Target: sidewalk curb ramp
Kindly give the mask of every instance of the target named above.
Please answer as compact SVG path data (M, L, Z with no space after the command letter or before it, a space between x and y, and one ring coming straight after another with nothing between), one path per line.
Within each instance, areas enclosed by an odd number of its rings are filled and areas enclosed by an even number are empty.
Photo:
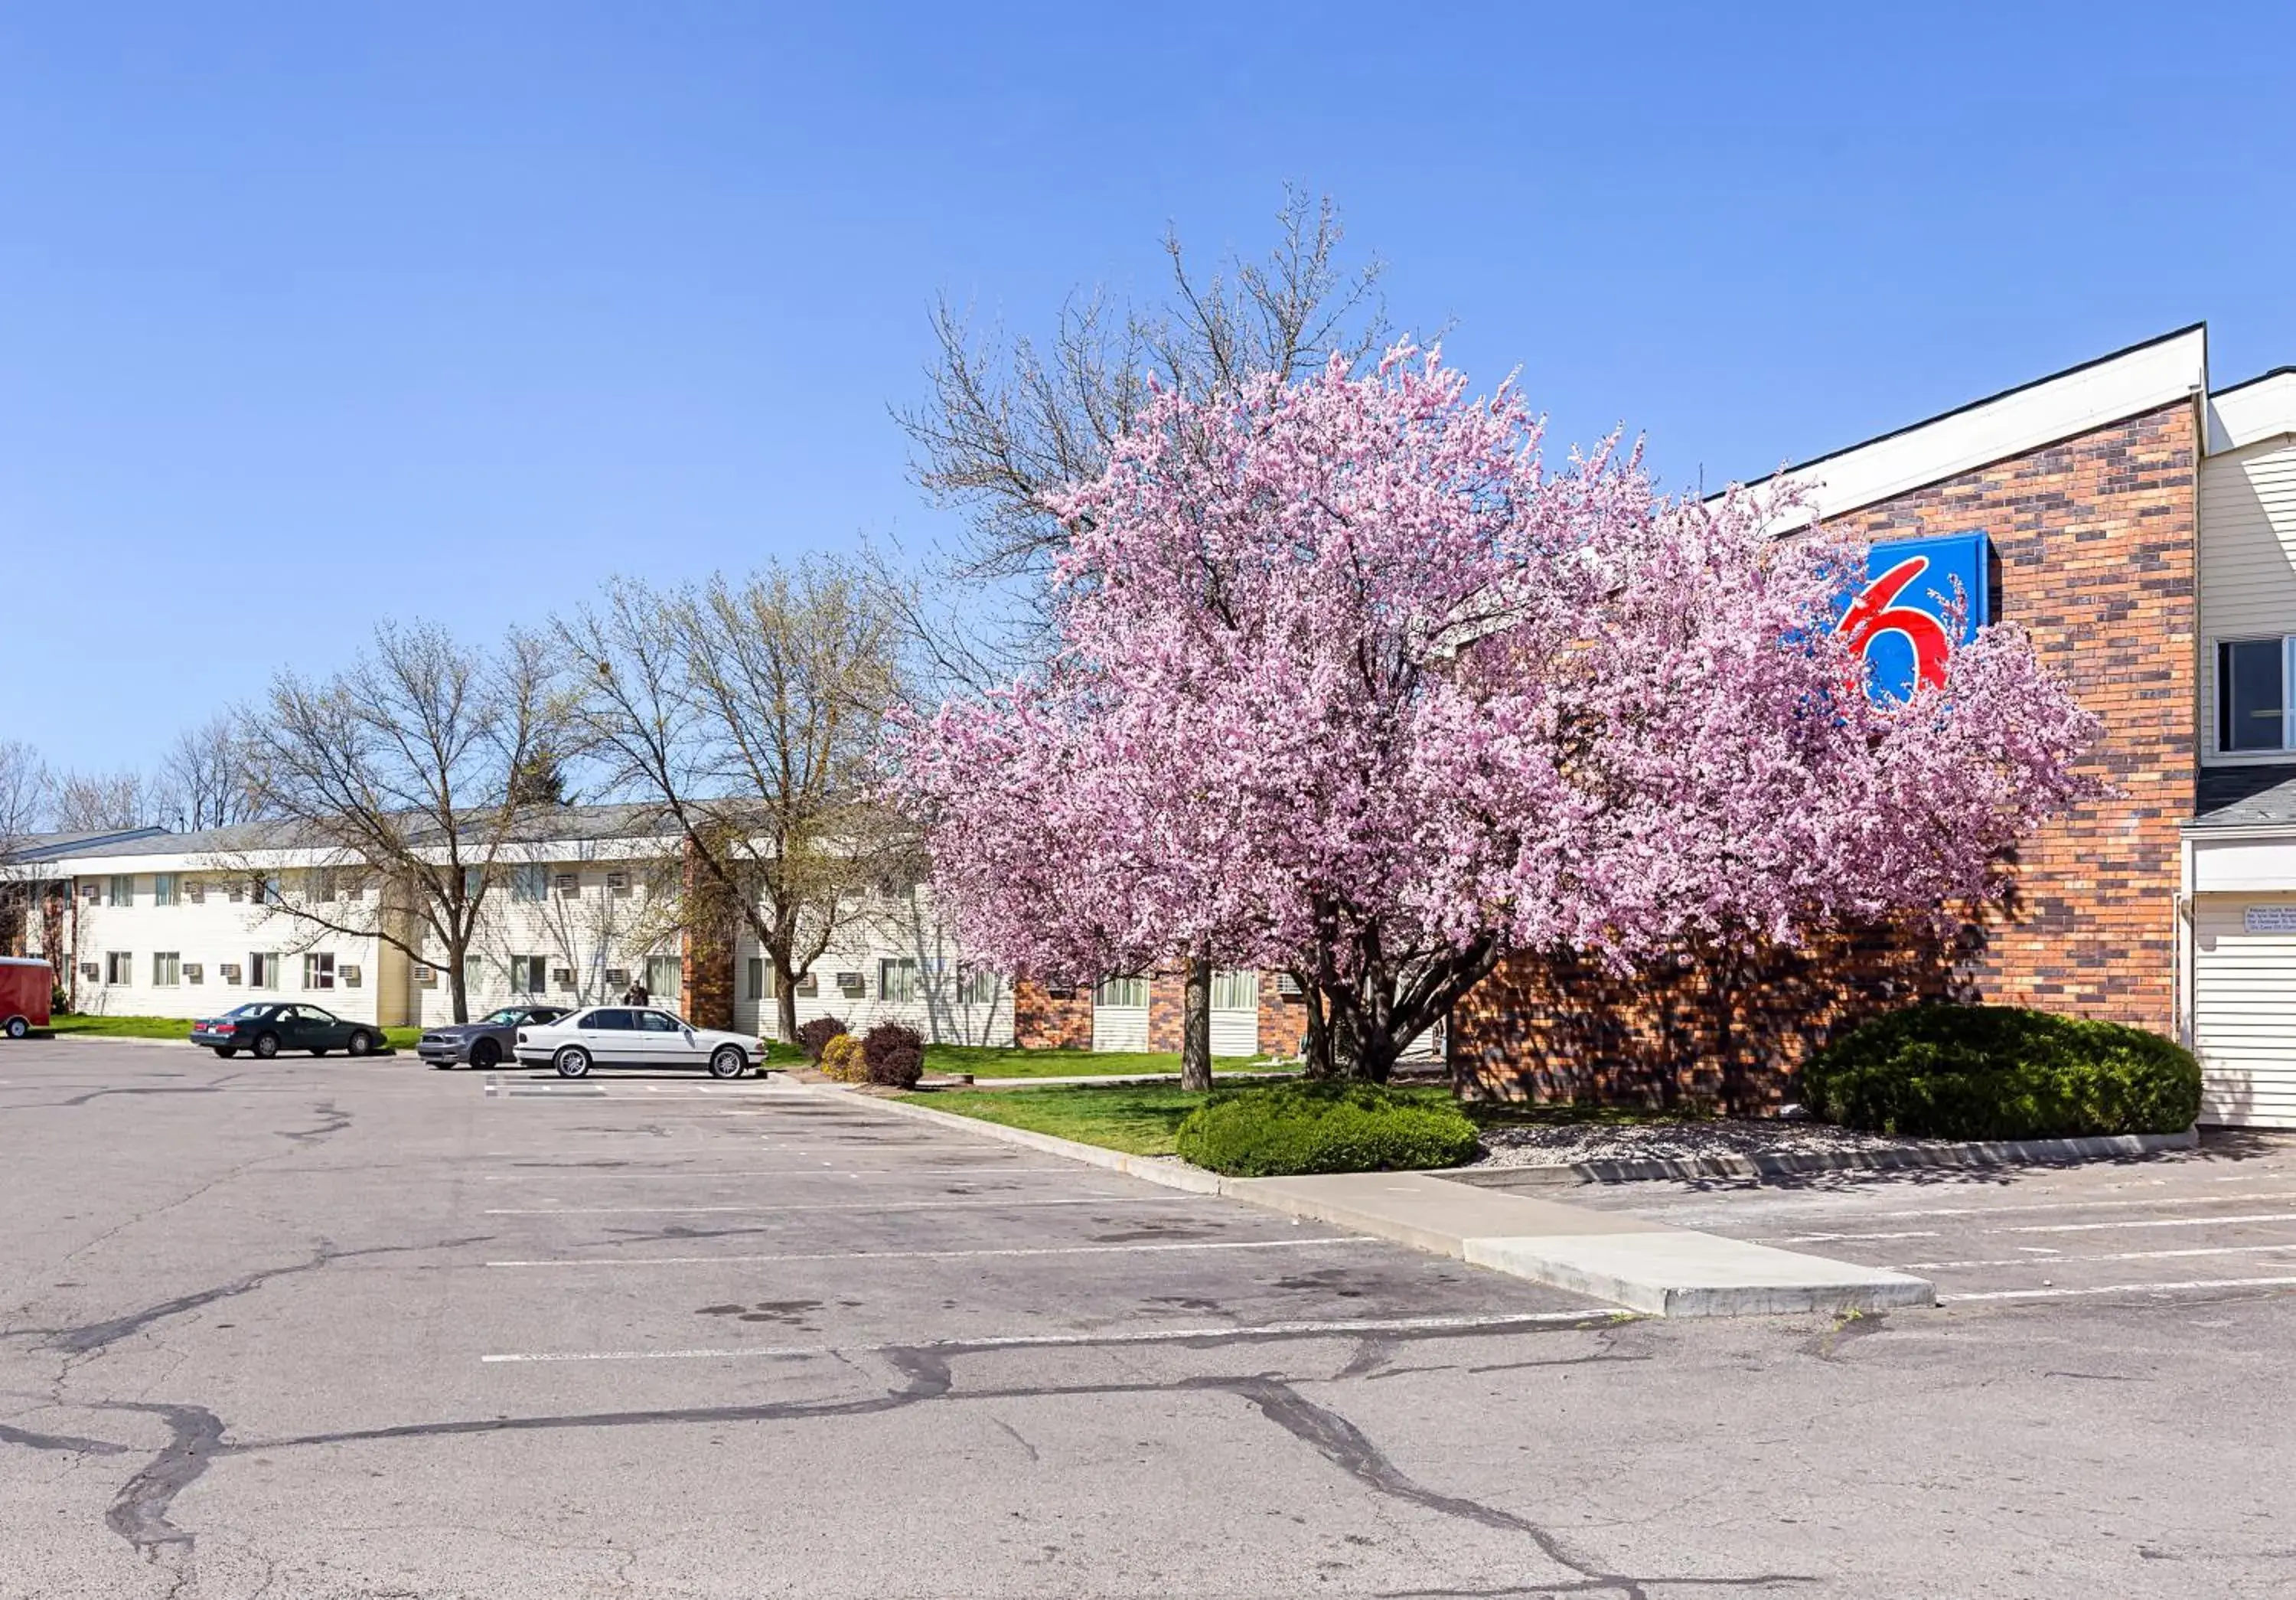
M1448 1181L1481 1187L1510 1190L1670 1179L1787 1177L1843 1171L1877 1171L1926 1168L1983 1168L1997 1166L2070 1164L2100 1160L2129 1159L2198 1147L2197 1128L2175 1133L1960 1143L1928 1142L1881 1150L1668 1158L1615 1158L1552 1166L1483 1166L1443 1169L1439 1175Z
M1059 1156L1186 1192L1219 1196L1332 1225L1650 1314L1674 1317L1818 1313L1838 1315L1935 1305L1934 1286L1918 1277L1562 1203L1557 1201L1465 1185L1425 1173L1369 1173L1280 1178L1228 1178L1166 1158L1143 1157L902 1102L852 1095L854 1104ZM807 1086L808 1092L843 1094L841 1087Z

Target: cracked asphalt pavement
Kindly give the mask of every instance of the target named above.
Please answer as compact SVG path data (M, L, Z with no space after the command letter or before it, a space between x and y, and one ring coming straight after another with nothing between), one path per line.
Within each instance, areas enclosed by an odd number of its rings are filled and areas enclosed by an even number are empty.
M2164 1292L1965 1301L1886 1318L1660 1324L1408 1251L766 1084L612 1076L578 1086L423 1070L408 1059L225 1063L191 1049L55 1041L0 1047L0 1596L303 1600L393 1596L1841 1596L2267 1595L2296 1588L2296 1439L2284 1375L2295 1348L2286 1291L2264 1282ZM1635 1186L1603 1197L1727 1231L1875 1233L1834 1215L1923 1205ZM2015 1203L2015 1181L1960 1191Z

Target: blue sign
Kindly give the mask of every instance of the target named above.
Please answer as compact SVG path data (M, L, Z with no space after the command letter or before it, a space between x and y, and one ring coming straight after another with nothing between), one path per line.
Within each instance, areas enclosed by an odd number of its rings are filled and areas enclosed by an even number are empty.
M1943 686L1952 648L1968 642L1989 619L1989 542L1984 531L1973 531L1950 536L1878 543L1870 547L1866 585L1847 601L1837 627L1869 666L1869 693L1875 698L1909 699L1916 685Z

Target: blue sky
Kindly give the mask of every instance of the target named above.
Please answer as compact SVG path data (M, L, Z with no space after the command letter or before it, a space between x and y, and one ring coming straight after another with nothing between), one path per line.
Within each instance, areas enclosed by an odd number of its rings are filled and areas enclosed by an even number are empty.
M0 526L10 646L0 737L29 738L63 766L142 764L178 729L257 693L279 666L328 669L382 616L433 618L476 634L579 601L617 568L674 580L873 535L933 532L887 407L916 398L937 292L1036 328L1074 283L1154 293L1168 222L1201 252L1263 247L1286 180L1337 196L1355 244L1388 260L1390 312L1404 325L1453 324L1446 349L1486 387L1515 368L1564 439L1628 425L1675 485L1752 476L2194 320L2208 318L2218 383L2296 359L2296 212L2284 202L2296 118L2284 78L2296 12L2107 7L964 7L557 4L312 7L13 5L0 13Z

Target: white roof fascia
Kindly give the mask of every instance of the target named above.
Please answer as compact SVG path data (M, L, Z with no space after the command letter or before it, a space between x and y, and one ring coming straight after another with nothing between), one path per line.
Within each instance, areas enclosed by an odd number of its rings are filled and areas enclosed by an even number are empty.
M2217 455L2296 433L2296 370L2283 370L2211 396L2208 410L2208 454Z
M1791 480L1801 488L1805 504L1772 518L1767 530L1782 535L1808 525L1813 519L1837 516L2159 407L2207 392L2206 328L2194 326L1882 438L1806 463L1745 486L1757 488Z

